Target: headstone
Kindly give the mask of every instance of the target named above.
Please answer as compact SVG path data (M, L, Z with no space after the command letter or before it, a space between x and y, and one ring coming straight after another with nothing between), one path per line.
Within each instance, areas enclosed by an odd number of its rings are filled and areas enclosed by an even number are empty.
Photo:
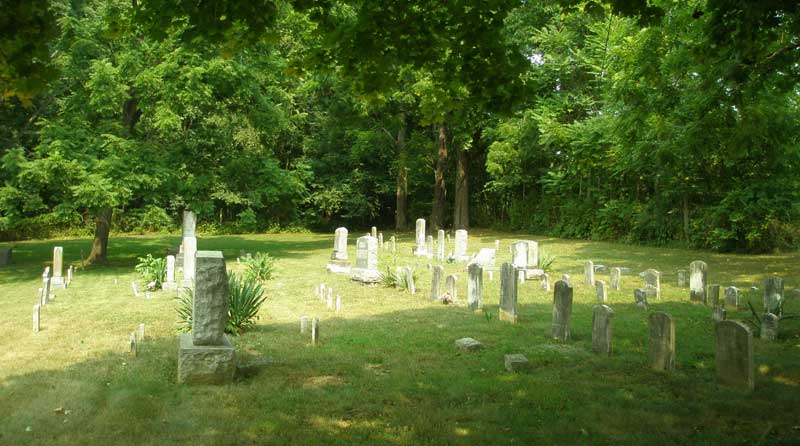
M648 269L643 272L642 277L644 281L644 285L643 289L651 296L658 301L660 298L660 278L661 274L659 271L652 269Z
M300 317L300 334L305 333L308 329L308 323L309 321L308 316L304 315Z
M138 287L135 281L131 281L131 286L134 297L139 297Z
M175 277L175 256L169 254L166 258L166 275L164 283L162 283L162 289L166 291L173 291L177 289L177 285Z
M320 343L320 323L318 317L313 317L312 320L311 331L311 335L312 345L316 345Z
M541 276L541 287L543 290L547 292L551 291L550 278L549 274L546 273Z
M706 290L707 282L707 266L705 262L701 261L692 261L689 268L690 280L690 300L705 303L707 302Z
M334 309L334 302L333 291L332 287L328 287L327 294L327 308L330 310Z
M394 253L396 253L396 236L392 235L390 239L391 248L391 252Z
M738 308L739 302L739 292L738 288L734 287L735 286L725 287L724 291L725 305L732 308Z
M338 295L336 296L335 307L335 312L337 313L341 312L342 308L342 300L340 295Z
M525 355L521 354L505 354L504 357L504 364L506 370L513 373L526 371L530 369L530 363Z
M456 275L452 274L446 277L446 291L451 297L455 301L457 298L457 292L456 279L457 281Z
M595 283L596 294L597 300L599 304L606 304L608 297L608 290L607 286L605 282L601 280L596 280Z
M67 273L67 277L66 281L67 285L70 285L72 281L73 277L73 271L74 269L72 265L71 264L68 268Z
M48 278L51 277L50 274L50 266L46 266L48 267L45 267L42 277L44 278Z
M528 245L527 241L516 241L511 245L512 253L512 263L515 268L522 269L526 269L528 261Z
M525 270L523 269L517 271L518 273L518 280L520 284L524 284L525 280Z
M51 282L51 289L61 289L65 288L66 284L63 275L63 247L59 246L55 246L53 252L53 264Z
M427 252L425 228L426 223L424 219L420 218L416 220L415 237L415 246L413 250L413 255L418 256L427 256L430 254Z
M4 266L10 264L12 259L12 254L13 248L11 247L0 247L0 266Z
M35 304L33 307L33 332L36 333L40 331L40 304Z
M634 292L635 303L637 306L646 310L648 305L647 296L648 298L647 292L643 289L635 289Z
M380 249L385 249L383 233L379 231L378 236L378 242Z
M229 306L229 292L225 261L221 251L196 251L196 271L192 315L192 332L181 334L180 341L178 368L178 383L224 383L232 380L236 369L235 350L224 332L226 326Z
M673 318L669 314L662 312L654 312L649 315L649 352L648 361L651 368L658 370L673 370L675 367L675 324Z
M761 323L761 333L760 335L762 339L770 341L776 341L778 336L779 318L775 314L767 313L763 315Z
M515 267L510 263L504 263L501 267L500 288L500 298L499 319L505 321L516 323L518 318L517 313L517 296L518 290L517 285Z
M413 275L413 270L411 267L407 266L405 268L405 274L407 286L407 288L410 294L415 295L416 291L415 283Z
M129 352L130 356L135 357L138 355L138 348L136 334L135 332L132 332L129 337Z
M621 271L619 267L611 268L610 277L610 285L611 289L616 290L621 290Z
M182 231L182 239L185 239L187 237L196 237L196 216L193 211L187 210L183 210Z
M51 279L48 277L43 280L42 294L42 298L41 302L43 306L44 305L48 303L50 299L50 283Z
M481 248L478 253L478 254L469 261L468 266L472 264L479 264L483 268L490 268L494 267L496 258L496 250L491 248Z
M678 271L678 287L683 288L687 287L688 281L688 273L686 270L682 269Z
M441 229L437 231L437 258L439 262L444 262L445 256L445 231Z
M138 339L144 341L145 337L145 325L144 323L140 323L139 326L139 330Z
M711 284L707 286L707 298L708 302L712 307L720 305L720 285L716 284Z
M493 282L493 272L494 271L490 270L486 272L488 272L489 281L492 282Z
M351 271L351 265L348 259L347 244L348 230L344 227L340 227L335 230L334 247L329 261L326 267L327 272L349 274Z
M771 313L780 316L784 292L784 288L783 279L779 277L770 277L764 280L764 309L766 313Z
M377 228L374 226L372 226L370 235L375 238L377 238Z
M718 322L726 319L726 311L724 307L720 304L718 304L713 306L712 313L712 319L714 322Z
M483 269L481 265L476 263L473 263L468 266L468 293L467 300L468 308L472 310L477 310L482 308L483 275Z
M468 338L462 338L455 341L456 347L460 350L470 352L478 350L482 348L482 344L478 341L472 338L466 337Z
M561 280L566 282L569 283L571 282L571 278L570 278L569 274L564 273L563 275L562 273L562 278Z
M356 265L353 271L352 279L358 281L365 283L376 283L380 281L381 275L378 269L378 262L377 239L370 236L364 236L357 239Z
M197 239L193 236L188 236L183 239L184 252L183 255L183 279L181 284L184 288L188 288L192 287L195 279L197 244Z
M467 252L468 246L468 231L463 229L455 230L455 238L454 259L457 261L469 261L469 256Z
M592 332L592 347L593 351L602 355L610 356L612 352L612 321L614 313L612 309L606 305L597 305L593 307Z
M426 241L426 249L428 254L427 255L428 257L432 257L434 252L434 246L433 235L428 235Z
M594 265L592 261L586 260L584 267L584 281L586 285L590 286L594 286Z
M552 337L557 340L566 341L570 338L570 324L573 295L573 290L569 283L562 280L555 283L552 320Z
M727 320L716 323L715 327L716 341L716 368L718 383L723 386L737 388L748 392L753 390L754 384L753 339L752 333L747 326L737 321Z
M495 240L495 250L499 250L500 244L500 240Z
M442 294L441 289L442 280L444 275L444 269L441 265L437 265L432 268L431 301L439 300Z
M527 268L538 268L539 264L539 249L538 242L534 241L528 241L528 257Z

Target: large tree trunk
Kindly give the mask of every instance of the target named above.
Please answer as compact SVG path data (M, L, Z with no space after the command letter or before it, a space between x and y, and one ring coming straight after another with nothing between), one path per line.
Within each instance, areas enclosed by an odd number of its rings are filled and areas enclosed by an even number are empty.
M107 259L107 248L110 229L110 225L112 217L112 208L104 208L95 217L95 233L91 251L88 258L86 259L87 263L105 263Z
M458 149L457 160L455 189L454 208L454 219L453 223L454 229L469 229L469 156L469 152L463 148ZM477 146L480 142L481 132L480 128L473 136L471 146L472 150L477 150Z
M435 167L435 176L434 193L430 225L431 230L438 230L444 228L444 212L446 201L446 189L444 176L447 164L447 134L446 125L443 121L438 128L437 161Z
M397 172L395 226L396 230L400 231L407 229L407 209L408 183L407 158L406 139L407 125L405 112L400 114L401 121L401 125L398 131L396 142L397 150Z

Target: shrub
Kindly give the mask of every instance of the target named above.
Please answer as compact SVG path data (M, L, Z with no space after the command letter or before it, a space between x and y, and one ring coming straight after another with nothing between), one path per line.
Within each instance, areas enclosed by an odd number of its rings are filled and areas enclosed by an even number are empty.
M552 271L552 266L555 260L555 256L550 255L547 251L540 249L539 254L539 268L543 270L544 272L548 273Z
M139 257L138 259L139 263L135 266L135 270L140 274L147 284L147 289L160 289L165 278L166 272L166 262L164 258L155 258L149 254L145 257Z
M246 260L246 276L255 280L264 281L271 279L275 270L275 259L266 253L257 253L251 258Z

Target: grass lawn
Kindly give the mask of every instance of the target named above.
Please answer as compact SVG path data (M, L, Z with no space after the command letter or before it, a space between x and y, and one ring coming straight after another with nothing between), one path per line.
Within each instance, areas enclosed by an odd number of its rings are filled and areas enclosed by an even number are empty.
M531 280L519 286L520 324L498 321L499 273L490 281L484 276L484 316L465 309L467 278L462 265L445 264L445 274L457 273L459 304L448 306L429 302L429 260L410 257L414 234L399 234L397 256L381 250L379 266L414 265L418 275L416 296L379 286L367 287L324 271L333 246L333 234L304 234L198 237L198 249L223 251L232 269L240 249L268 252L279 260L276 277L265 285L269 296L255 329L233 339L241 363L265 363L259 372L224 386L177 386L177 343L174 293L156 292L150 300L133 297L130 284L137 255L163 254L166 247L179 244L179 236L112 237L109 245L110 265L79 270L70 289L56 292L56 300L41 309L41 333L31 331L31 318L43 267L49 263L53 246L64 246L65 264L79 260L80 250L90 251L89 239L36 241L16 244L13 263L0 270L0 445L189 444L197 445L288 444L390 445L589 444L800 444L800 321L784 320L777 343L755 339L756 391L749 395L715 385L714 344L711 308L689 302L688 289L677 288L677 269L687 269L691 260L704 260L709 266L709 283L738 286L757 308L761 308L761 281L770 274L783 275L787 292L800 285L800 255L744 256L547 238L471 230L469 252L501 242L498 263L510 261L509 244L520 237L540 240L540 248L555 256L553 279L570 273L575 291L570 342L560 343L549 339L553 296ZM676 319L677 369L671 373L647 369L648 335L647 314L634 306L633 289L642 285L637 273L649 267L662 271L662 301L652 302L650 311L667 311ZM632 274L623 276L623 291L608 290L613 311L614 356L601 358L591 353L591 317L596 295L582 281L583 260L631 268ZM312 288L323 281L343 297L343 312L337 315L314 297ZM529 374L509 374L503 368L503 355L523 352L535 366ZM322 345L311 347L309 336L298 333L300 315L320 317ZM137 358L128 356L128 336L144 322L148 334ZM453 341L468 336L480 340L485 349L474 353L458 352ZM729 319L747 319L747 307L727 310ZM789 296L788 312L800 313L800 299ZM362 232L351 231L349 249L352 263L355 258L355 238ZM609 281L608 273L599 273L596 278Z

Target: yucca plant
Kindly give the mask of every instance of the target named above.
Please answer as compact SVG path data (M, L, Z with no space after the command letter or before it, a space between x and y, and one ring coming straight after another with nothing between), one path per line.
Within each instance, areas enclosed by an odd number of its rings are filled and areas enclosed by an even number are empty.
M150 253L145 257L139 257L138 259L139 263L135 266L135 271L139 273L144 279L148 289L154 290L161 288L166 276L166 260L163 258L154 258Z
M177 302L176 312L178 313L178 331L182 333L190 332L192 328L193 296L193 289L189 288L185 288L176 298Z
M548 273L552 271L552 266L555 260L555 256L550 255L545 251L540 249L539 256L539 268Z
M383 286L388 288L397 287L401 279L396 273L391 270L391 267L387 267L386 273L381 276L381 282Z
M255 279L253 280L265 281L271 279L275 270L275 259L268 254L259 252L251 258L245 260L246 266L246 276Z

